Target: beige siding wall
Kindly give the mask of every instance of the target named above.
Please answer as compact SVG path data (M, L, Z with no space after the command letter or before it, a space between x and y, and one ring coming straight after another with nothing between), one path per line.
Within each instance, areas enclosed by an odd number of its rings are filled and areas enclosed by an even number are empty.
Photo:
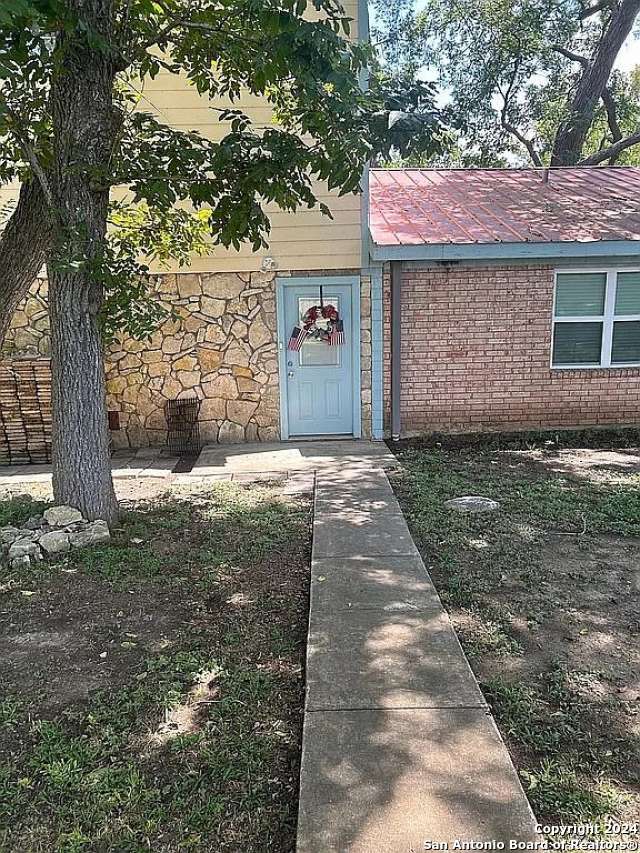
M209 257L193 257L191 268L195 271L250 271L260 269L264 257L274 258L278 270L295 270L338 269L361 266L361 197L352 195L341 197L328 191L325 185L316 185L316 196L330 208L334 219L324 216L317 210L301 210L295 213L285 213L273 204L267 207L272 227L268 240L270 247L255 254L248 244L239 251L216 249ZM228 131L225 123L219 121L215 107L231 107L243 110L257 127L266 127L274 121L270 107L264 100L248 93L234 103L218 101L212 103L198 94L182 77L161 72L155 79L146 81L140 105L141 109L157 113L161 120L181 130L195 130L211 140L218 140ZM343 3L347 15L353 19L351 37L358 37L358 0L347 0Z
M330 208L334 219L324 216L316 209L299 211L294 214L284 212L274 205L266 207L272 226L268 249L255 253L248 244L239 251L215 249L210 256L193 258L190 267L195 272L259 271L264 257L274 258L277 270L332 270L361 267L361 197L353 195L340 197L319 184L316 188L316 196ZM246 112L258 127L265 127L273 120L269 106L262 100L249 94L233 104L217 102L213 104L203 97L181 77L161 72L155 79L146 80L139 109L157 113L161 120L177 128L197 131L211 139L219 139L226 132L224 123L218 121L216 112L211 106L232 106ZM351 37L358 37L358 0L343 0L346 14L353 19ZM0 188L0 215L3 206L15 200L18 186ZM125 192L116 192L121 198Z

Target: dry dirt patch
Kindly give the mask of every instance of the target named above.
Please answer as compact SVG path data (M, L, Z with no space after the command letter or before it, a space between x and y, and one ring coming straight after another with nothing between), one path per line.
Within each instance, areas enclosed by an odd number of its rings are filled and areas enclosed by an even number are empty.
M492 451L475 448L449 451L408 447L399 454L402 469L393 481L413 533L513 755L538 817L557 823L603 820L610 814L640 821L640 452L632 449L619 451L567 450ZM500 502L500 511L472 516L447 511L444 501L467 494L483 495Z
M15 851L152 850L157 851L291 851L294 847L298 763L301 732L308 584L310 494L287 495L278 484L221 484L130 503L109 545L68 553L61 561L17 572L4 569L0 583L0 848ZM34 507L0 501L0 513L30 514Z

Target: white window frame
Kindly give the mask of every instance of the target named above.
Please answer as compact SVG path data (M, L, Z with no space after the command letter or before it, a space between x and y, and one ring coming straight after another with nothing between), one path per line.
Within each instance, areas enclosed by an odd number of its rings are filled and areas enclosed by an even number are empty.
M615 310L618 273L640 273L640 269L636 267L596 268L584 268L557 268L554 273L554 285L552 315L552 334L550 358L550 366L552 370L613 369L640 366L640 361L611 364L611 359L614 322L625 322L640 321L640 314L615 316ZM604 314L600 315L556 317L557 278L559 274L594 274L594 273L606 275ZM603 324L600 363L593 363L558 365L553 363L553 358L556 323L583 322L599 322Z

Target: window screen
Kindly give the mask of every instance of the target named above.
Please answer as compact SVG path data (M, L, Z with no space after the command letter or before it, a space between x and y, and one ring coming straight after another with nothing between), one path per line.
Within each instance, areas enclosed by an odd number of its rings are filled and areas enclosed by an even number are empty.
M557 273L555 285L552 366L557 367L608 367L624 365L640 365L640 272L610 270L601 272Z
M557 275L555 297L555 318L553 352L553 364L558 366L599 365L601 360L601 354L607 282L607 273L566 273ZM571 318L571 322L561 322L559 318ZM603 319L586 321L595 317Z
M563 317L602 316L604 313L606 285L607 278L606 273L597 273L593 274L558 274L556 288L556 317Z

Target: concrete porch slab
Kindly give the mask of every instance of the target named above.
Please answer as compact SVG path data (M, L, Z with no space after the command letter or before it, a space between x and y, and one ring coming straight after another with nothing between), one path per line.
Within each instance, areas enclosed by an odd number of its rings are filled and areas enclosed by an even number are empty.
M297 853L405 853L423 851L427 840L449 843L451 850L454 840L501 841L507 845L511 839L526 841L540 840L535 831L535 820L492 718L481 710L426 709L382 711L343 711L306 714L301 776L301 802L298 827Z
M137 451L117 451L111 458L112 474L115 479L151 478L168 478L180 458L168 455L162 448L145 448ZM23 483L37 483L50 482L52 469L50 463L40 465L24 465L4 466L0 467L0 486L15 487Z
M326 470L352 466L360 467L364 466L395 467L397 462L384 443L358 440L303 441L226 445L208 445L204 447L194 466L192 474L217 473L280 472Z
M486 704L447 616L439 606L430 610L402 612L356 609L320 613L313 607L310 619L307 653L307 711L346 709L419 708L485 708Z

